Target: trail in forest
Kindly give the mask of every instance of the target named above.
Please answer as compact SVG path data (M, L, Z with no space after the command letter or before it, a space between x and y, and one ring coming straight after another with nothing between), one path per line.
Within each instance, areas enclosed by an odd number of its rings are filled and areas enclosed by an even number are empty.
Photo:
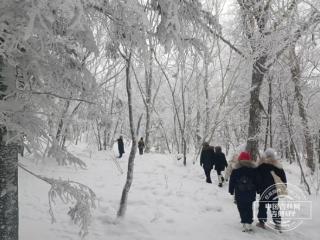
M72 150L78 156L85 160L88 166L88 170L80 170L73 167L64 167L53 164L37 163L28 160L21 160L32 170L40 174L53 177L78 181L88 185L95 191L98 197L97 207L93 212L93 219L87 239L94 240L107 239L136 240L151 239L157 240L170 239L176 240L181 239L206 239L210 238L230 240L236 239L240 240L255 239L259 240L272 239L309 240L316 239L316 230L320 220L316 219L304 222L297 230L280 234L272 231L254 228L254 233L242 233L238 212L232 198L227 191L227 184L220 189L217 185L217 176L212 172L213 185L204 182L204 175L198 163L194 165L190 164L186 167L172 155L153 154L137 155L135 163L134 180L129 196L128 207L126 217L120 222L115 218L123 185L125 180L125 173L121 175L112 159L106 159L107 154L103 152L95 152L90 156L87 149L77 147ZM68 207L57 201L55 208L56 223L52 224L49 215L47 193L49 186L21 170L19 171L20 239L29 240L81 239L78 235L79 228L72 223L67 215ZM294 166L288 166L288 179L293 183L299 183L299 176ZM320 216L319 200L313 200L313 216ZM123 158L117 160L124 171L126 171L127 153Z

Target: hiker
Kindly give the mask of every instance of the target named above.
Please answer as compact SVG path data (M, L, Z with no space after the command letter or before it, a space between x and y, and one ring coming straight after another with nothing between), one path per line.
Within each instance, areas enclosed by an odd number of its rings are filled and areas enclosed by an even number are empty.
M235 195L235 199L240 216L243 229L241 230L244 232L252 231L253 213L253 202L255 201L258 182L257 174L256 170L256 166L249 153L247 152L241 152L238 158L238 161L234 169L231 174L230 178L229 187L229 192L231 195Z
M219 184L217 185L221 188L224 181L223 175L222 177L221 172L225 170L225 169L228 165L225 155L222 151L221 147L220 146L216 146L218 147L215 147L215 152L214 159L215 169L217 173L218 177Z
M120 136L118 140L117 138L118 145L119 157L120 159L125 152L124 151L124 145L122 136Z
M257 168L257 172L260 178L260 182L259 191L260 197L258 214L258 218L259 222L257 224L258 227L265 228L265 223L267 220L267 208L270 207L271 212L273 221L277 230L281 230L281 217L279 213L278 199L281 194L285 194L278 191L277 186L274 185L276 182L278 186L284 185L284 188L286 188L287 178L286 180L286 175L281 164L277 158L275 151L271 148L267 148L262 156Z
M143 138L142 136L138 142L138 147L140 156L141 155L143 155L143 150L145 146L143 139Z
M203 167L205 174L206 178L206 182L211 184L212 182L210 174L211 174L211 170L213 169L214 161L214 155L215 155L214 151L214 147L209 145L209 143L205 142L204 141L203 146L200 158L200 166Z

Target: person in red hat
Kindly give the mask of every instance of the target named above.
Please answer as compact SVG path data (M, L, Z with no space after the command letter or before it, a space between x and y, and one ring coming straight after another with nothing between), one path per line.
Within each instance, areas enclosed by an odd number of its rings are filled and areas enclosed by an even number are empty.
M243 229L242 232L252 231L253 213L253 209L252 205L256 198L256 194L258 186L258 179L255 162L251 160L250 153L246 152L241 152L238 157L238 161L235 165L230 177L229 188L229 192L231 195L235 195L235 199L240 216Z

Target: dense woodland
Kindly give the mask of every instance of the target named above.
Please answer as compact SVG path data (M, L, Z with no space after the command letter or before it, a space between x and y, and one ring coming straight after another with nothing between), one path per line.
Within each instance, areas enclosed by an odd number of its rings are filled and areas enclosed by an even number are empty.
M133 167L138 138L145 137L146 152L181 154L185 165L197 162L202 143L206 141L222 147L226 153L245 143L255 159L259 158L259 150L274 147L283 158L300 166L302 181L309 193L319 191L320 183L318 178L320 158L320 48L320 2L316 0L121 0L28 0L22 1L0 0L0 125L1 129L0 172L0 225L6 223L7 229L0 228L0 233L17 237L16 228L10 228L10 224L17 222L17 184L18 152L30 152L35 158L52 157L61 165L74 164L85 167L81 160L68 152L68 143L86 142L101 151L110 150L120 134L132 146L129 156L127 181L123 191L118 216L124 217L127 197L134 174ZM70 195L75 198L77 203L70 215L86 224L87 212L76 212L82 207L89 210L94 204L94 193L87 187L77 183L40 177L52 185L52 192L60 193L60 185L69 184Z

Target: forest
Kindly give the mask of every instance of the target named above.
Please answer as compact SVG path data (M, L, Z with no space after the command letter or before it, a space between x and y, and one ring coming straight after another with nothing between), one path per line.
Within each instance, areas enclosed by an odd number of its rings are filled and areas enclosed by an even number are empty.
M13 0L0 0L0 240L32 239L19 234L19 226L25 222L21 216L25 212L19 209L29 197L22 192L30 177L48 185L44 193L32 192L46 202L46 217L56 222L55 200L70 205L70 209L61 211L80 227L80 236L98 240L91 234L90 223L101 194L93 185L95 180L88 181L75 172L68 176L64 171L87 171L95 163L96 169L92 176L100 174L110 181L121 176L121 180L114 193L114 206L113 216L121 227L137 227L131 222L124 226L126 211L136 207L130 204L131 188L141 172L149 170L143 163L155 158L154 172L163 171L161 159L171 166L174 161L182 175L190 173L186 178L200 178L199 161L203 144L207 142L214 146L221 146L228 160L242 143L256 162L267 148L273 148L288 168L302 191L313 199L319 194L320 182L320 2L316 0ZM117 138L124 137L125 160L117 158ZM175 172L170 168L172 172L161 175L166 188L170 188L170 174ZM144 138L144 156L138 156L138 140ZM100 160L108 161L107 174L99 170ZM161 239L144 237L137 235L136 239ZM308 231L316 233L317 229L309 226ZM104 219L105 226L111 223L110 219ZM151 222L162 218L156 214ZM76 228L74 239L78 239Z

